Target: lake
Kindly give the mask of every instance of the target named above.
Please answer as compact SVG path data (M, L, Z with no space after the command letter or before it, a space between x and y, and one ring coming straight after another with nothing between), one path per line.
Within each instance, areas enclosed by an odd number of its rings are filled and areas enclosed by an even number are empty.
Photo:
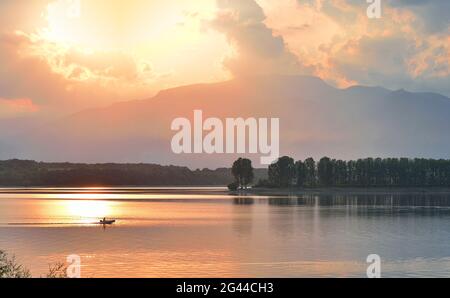
M228 195L223 188L47 188L24 189L3 188L0 192L0 249L15 255L18 261L31 269L33 276L45 274L50 263L64 262L67 256L75 254L81 256L81 277L366 277L366 257L371 254L378 254L381 259L382 277L450 277L450 194L401 194L266 196L240 196ZM103 227L94 223L104 217L116 219L115 225Z

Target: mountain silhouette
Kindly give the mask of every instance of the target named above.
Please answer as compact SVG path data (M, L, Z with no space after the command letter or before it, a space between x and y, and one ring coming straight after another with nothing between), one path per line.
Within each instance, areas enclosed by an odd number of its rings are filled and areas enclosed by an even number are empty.
M150 99L117 103L108 107L86 110L25 133L17 134L2 145L11 149L0 153L2 159L13 157L53 161L96 162L146 162L210 168L229 166L238 155L206 155L176 155L171 152L170 141L175 132L171 131L171 122L178 117L193 118L194 109L201 109L205 118L249 117L280 118L280 145L281 155L289 155L298 158L329 156L334 158L351 159L370 156L375 157L413 157L450 158L450 98L434 93L414 93L403 90L392 91L381 87L369 87L357 86L345 89L334 88L318 78L305 76L259 76L238 78L226 82L185 86L162 91ZM258 167L259 155L247 155Z

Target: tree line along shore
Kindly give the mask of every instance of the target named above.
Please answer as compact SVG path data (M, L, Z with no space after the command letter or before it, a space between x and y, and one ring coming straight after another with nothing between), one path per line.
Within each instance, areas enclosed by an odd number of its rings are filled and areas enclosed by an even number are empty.
M57 163L39 162L28 160L14 160L0 161L0 187L63 187L130 186L224 186L234 179L229 168L219 168L214 170L206 169L202 169L192 170L186 167L176 166L165 166L154 164L117 164L113 163L99 164L67 163ZM255 176L263 180L267 175L267 169L255 169Z
M299 161L284 155L265 169L255 169L249 159L241 158L235 161L231 168L207 169L192 170L186 167L174 166L164 166L153 164L113 164L51 163L22 160L14 160L0 161L0 186L11 187L53 186L58 187L109 186L221 186L228 184L230 190L247 188L251 186L255 189L261 189L266 188L279 190L293 188L301 189L360 188L432 188L450 188L450 160L439 159L377 158L370 158L346 161L324 157L317 161L312 158Z
M234 180L229 186L229 190L244 189L251 185L255 188L275 188L279 189L295 187L300 188L319 188L342 187L350 188L363 187L389 188L394 187L405 188L450 187L450 160L439 159L407 158L369 158L345 161L323 157L317 162L312 158L296 161L291 157L283 156L268 167L268 178L256 180L253 172L253 168L250 160L241 158L234 162L232 169Z

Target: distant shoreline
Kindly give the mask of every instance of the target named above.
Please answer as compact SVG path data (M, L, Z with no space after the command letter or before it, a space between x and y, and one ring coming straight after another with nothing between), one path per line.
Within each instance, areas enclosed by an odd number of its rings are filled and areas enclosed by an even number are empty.
M77 193L78 188L92 189L92 193L104 193L103 189L110 189L114 193L114 189L125 191L130 188L130 192L142 189L143 193L187 194L193 194L200 193L203 195L222 195L245 196L257 195L258 196L281 196L322 195L378 195L401 194L450 194L450 187L327 187L305 188L283 188L279 189L275 188L251 188L244 190L230 191L223 185L200 185L196 186L190 185L162 185L158 186L152 185L145 186L130 185L126 186L98 186L94 187L90 186L13 186L0 186L0 193L7 194L9 189L14 190L10 193L27 193L27 190L33 190L33 193L39 193L40 188L44 194L46 189L59 189L64 190L64 193Z
M450 187L322 187L318 187L316 188L285 188L281 189L271 188L253 188L245 190L235 191L228 191L228 193L237 195L241 194L250 195L337 195L341 194L350 195L372 194L376 195L399 194L450 194Z

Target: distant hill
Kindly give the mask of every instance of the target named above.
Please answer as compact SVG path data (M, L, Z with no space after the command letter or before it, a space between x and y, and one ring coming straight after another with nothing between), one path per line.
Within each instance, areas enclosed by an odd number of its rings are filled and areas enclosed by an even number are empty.
M346 89L337 89L314 77L302 76L262 76L236 79L222 83L193 85L166 90L149 99L119 103L103 108L83 111L42 127L33 127L32 131L19 133L0 140L0 158L19 158L54 161L99 162L142 162L183 165L191 168L204 167L229 167L237 155L176 155L171 152L170 141L174 133L170 129L171 121L177 117L192 118L194 109L202 109L205 117L279 117L281 128L281 155L290 155L297 159L327 156L344 159L355 159L369 156L398 157L450 158L450 99L441 95L432 93L414 93L403 90L392 91L379 87L367 87L359 86ZM258 167L259 155L248 155Z
M232 181L231 170L226 168L221 168L214 170L205 169L193 171L185 167L167 166L162 166L154 164L84 164L62 163L46 163L22 160L9 160L5 161L0 161L0 186L63 186L67 187L86 186L189 186L212 185L226 185ZM255 179L266 178L267 170L263 169L255 169Z

